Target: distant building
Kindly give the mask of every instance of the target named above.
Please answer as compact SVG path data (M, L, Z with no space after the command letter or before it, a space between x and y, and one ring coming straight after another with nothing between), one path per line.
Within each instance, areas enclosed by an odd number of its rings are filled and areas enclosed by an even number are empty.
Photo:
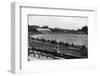
M47 28L37 28L37 31L39 31L43 33L47 33L51 31L51 29Z
M50 28L47 26L42 26L42 28Z

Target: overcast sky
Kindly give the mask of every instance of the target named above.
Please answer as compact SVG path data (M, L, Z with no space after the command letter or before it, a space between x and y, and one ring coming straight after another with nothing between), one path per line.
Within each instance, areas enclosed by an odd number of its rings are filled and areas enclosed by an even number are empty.
M88 18L84 17L62 17L48 16L37 16L31 15L33 16L29 16L29 25L35 25L44 26L48 26L52 28L56 28L54 27L58 28L71 29L77 29L82 27L86 25L88 25Z

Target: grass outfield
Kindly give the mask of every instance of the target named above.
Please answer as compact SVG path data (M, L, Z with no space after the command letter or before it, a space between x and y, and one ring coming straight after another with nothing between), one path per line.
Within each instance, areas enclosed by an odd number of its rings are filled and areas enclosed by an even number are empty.
M29 43L30 47L34 48L39 49L45 50L49 52L56 52L57 51L56 48L57 45L60 46L58 48L60 53L63 54L77 57L81 57L81 52L80 47L76 46L78 47L69 47L64 45L58 44L56 45L56 44L52 44L48 42L44 42L36 40L31 40Z

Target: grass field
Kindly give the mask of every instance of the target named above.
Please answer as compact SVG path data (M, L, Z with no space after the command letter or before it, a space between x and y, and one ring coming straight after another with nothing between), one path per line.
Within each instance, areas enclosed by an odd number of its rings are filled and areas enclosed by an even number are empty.
M44 56L49 58L49 59L53 58L54 59L67 58L65 59L69 58L67 59L81 58L87 58L87 56L83 55L84 51L85 51L85 55L87 50L82 51L84 50L81 50L81 46L72 46L74 47L70 46L69 46L61 44L53 44L49 42L45 41L45 42L35 39L30 39L29 41L29 45L31 48L35 48L35 51L39 51L37 52L38 56L43 57L44 57ZM58 49L55 48L58 46ZM56 52L59 51L59 53ZM34 52L34 49L33 50Z

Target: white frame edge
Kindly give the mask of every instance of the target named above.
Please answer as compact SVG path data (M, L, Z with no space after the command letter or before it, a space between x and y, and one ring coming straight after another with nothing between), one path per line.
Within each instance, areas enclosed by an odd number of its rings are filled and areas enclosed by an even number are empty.
M11 72L14 73L15 71L15 4L13 2L11 5Z
M19 62L20 58L20 52L19 54L20 50L20 8L19 7L21 6L17 5L14 1L12 4L11 2L11 72L14 73L19 73L20 71L20 66L19 68L20 64L20 60Z

